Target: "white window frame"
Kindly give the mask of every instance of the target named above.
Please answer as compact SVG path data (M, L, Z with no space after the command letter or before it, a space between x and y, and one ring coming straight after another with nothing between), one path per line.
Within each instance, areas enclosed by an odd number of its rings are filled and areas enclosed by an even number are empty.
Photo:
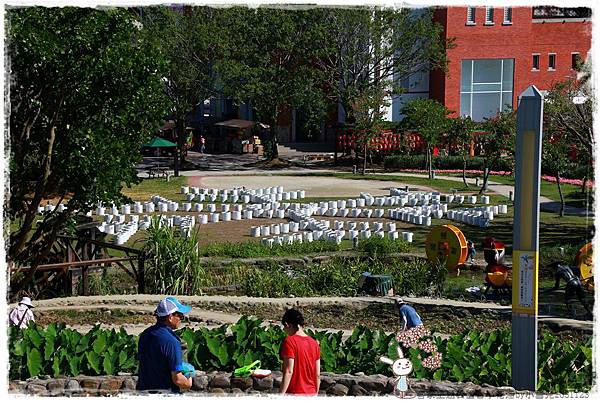
M532 63L531 70L534 71L540 71L540 62L541 60L540 53L532 53ZM534 64L534 59L537 55L537 69Z
M483 25L494 25L494 7L488 6L486 6L485 11L485 24Z
M503 14L503 25L512 25L512 7L504 7ZM508 15L508 19L507 17Z
M476 25L476 7L467 7L467 20L466 25Z
M556 53L548 53L548 71L555 71L556 69ZM554 56L554 65L553 68L550 64L551 56Z
M463 91L461 86L459 93L459 97L464 94L468 94L470 98L470 102L469 115L471 118L473 115L473 94L480 93L500 93L500 99L499 110L502 110L503 104L502 102L503 94L509 93L514 97L514 81L513 84L513 89L509 90L505 90L503 82L504 80L504 60L506 59L501 59L501 73L499 82L485 82L487 83L479 82L476 84L481 85L486 85L484 84L493 85L500 85L500 90L498 91L494 90L490 91L480 90L475 91L473 87L474 69L474 62L478 59L471 59L471 75L470 80L471 84L468 91ZM513 59L513 75L514 73L514 61ZM460 110L460 104L459 107Z

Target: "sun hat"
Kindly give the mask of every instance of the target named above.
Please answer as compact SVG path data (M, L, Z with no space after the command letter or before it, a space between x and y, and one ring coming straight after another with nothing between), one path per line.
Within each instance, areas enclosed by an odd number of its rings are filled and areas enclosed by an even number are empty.
M397 297L395 300L395 304L398 306L400 306L405 303L403 299L401 297Z
M34 307L30 298L28 297L23 297L21 301L18 303L21 304L26 305L32 308Z
M172 297L167 297L159 302L155 312L156 312L157 316L162 317L167 316L176 312L184 313L188 313L191 311L191 307L188 305L184 305L179 302L176 298Z

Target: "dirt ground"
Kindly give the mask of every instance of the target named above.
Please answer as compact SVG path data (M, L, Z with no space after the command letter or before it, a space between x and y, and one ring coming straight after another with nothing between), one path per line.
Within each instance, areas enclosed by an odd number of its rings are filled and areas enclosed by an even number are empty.
M214 327L228 323L234 323L243 315L253 315L265 321L277 324L286 308L294 306L301 310L309 327L315 329L342 330L347 336L358 325L390 332L398 330L399 321L397 313L391 301L384 298L323 298L321 303L318 298L278 299L214 296L212 297L181 297L182 302L191 304L193 308L185 325L192 328L205 327ZM37 302L35 311L37 323L44 325L54 322L65 322L67 326L84 332L99 322L105 328L124 328L129 334L138 334L155 321L152 313L160 295L132 295L126 296L57 298ZM435 333L445 336L462 333L466 330L490 331L496 329L509 329L511 324L511 316L508 308L467 308L450 304L444 305L432 301L425 304L414 304L427 327ZM573 329L559 330L554 331L548 326L540 324L540 333L548 330L563 339L580 340L591 337L591 333Z
M284 191L305 190L307 197L358 197L361 192L368 192L374 196L389 195L389 187L403 187L407 184L400 182L381 181L373 180L350 180L332 177L296 176L269 175L253 176L239 175L241 176L209 176L205 177L199 176L189 177L188 185L206 188L225 189L236 187L263 188L277 186L284 186ZM424 186L410 185L411 190L432 191L434 190Z

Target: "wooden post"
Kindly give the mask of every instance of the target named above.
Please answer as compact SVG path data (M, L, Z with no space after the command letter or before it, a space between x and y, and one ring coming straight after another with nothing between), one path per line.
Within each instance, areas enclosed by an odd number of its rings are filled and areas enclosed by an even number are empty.
M138 260L138 293L142 295L145 291L145 280L144 263L145 263L144 259L145 255L141 254L140 253Z

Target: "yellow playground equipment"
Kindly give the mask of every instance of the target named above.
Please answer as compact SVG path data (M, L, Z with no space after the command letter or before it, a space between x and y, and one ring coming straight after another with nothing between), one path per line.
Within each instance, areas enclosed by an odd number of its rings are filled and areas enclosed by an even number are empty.
M427 258L431 261L435 261L440 260L445 261L447 269L456 269L466 261L468 251L466 238L462 232L456 227L452 225L443 225L434 227L427 236L426 241L426 252Z
M580 274L580 278L583 285L590 290L594 290L593 263L593 243L588 243L582 247L576 255L575 260L575 265L579 270Z

